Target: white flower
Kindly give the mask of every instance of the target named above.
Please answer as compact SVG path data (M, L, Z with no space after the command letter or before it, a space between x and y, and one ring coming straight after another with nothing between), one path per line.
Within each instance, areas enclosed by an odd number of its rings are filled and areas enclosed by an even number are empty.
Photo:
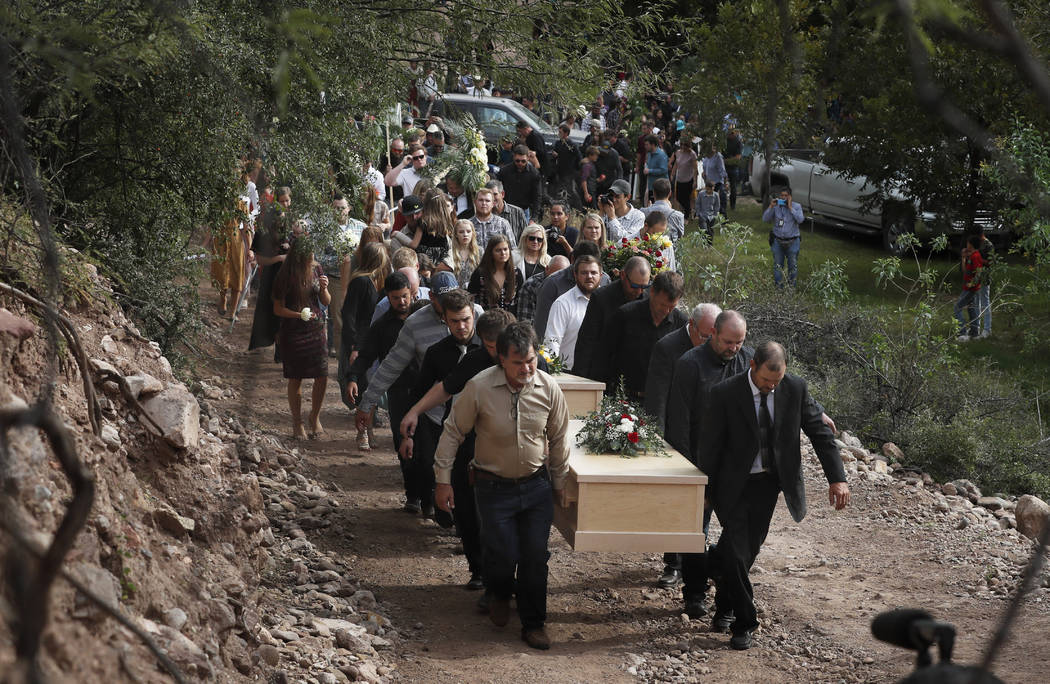
M620 425L618 427L619 430L624 433L630 433L634 431L634 422L628 419L621 419Z
M300 318L304 321L308 321L312 319L313 315L309 307L304 307L300 313Z

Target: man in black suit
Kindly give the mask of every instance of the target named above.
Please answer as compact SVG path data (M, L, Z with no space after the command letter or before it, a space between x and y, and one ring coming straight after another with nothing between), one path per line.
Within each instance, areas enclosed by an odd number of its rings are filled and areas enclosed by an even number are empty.
M577 344L573 371L575 375L592 379L596 379L597 366L595 356L606 321L623 305L644 296L650 286L651 270L649 263L644 257L636 256L627 260L617 280L598 288L593 294L589 302L577 336Z
M665 416L675 363L686 352L705 343L712 335L716 318L721 312L720 306L710 303L701 303L694 308L686 325L660 339L654 346L650 357L643 409L657 421L661 435L665 428ZM674 587L682 581L682 561L681 554L669 552L664 554L664 571L657 583L664 588ZM688 452L682 452L686 457L690 456Z
M739 651L751 648L752 633L758 624L749 572L767 534L778 496L782 490L792 518L799 523L806 514L805 487L801 463L800 429L809 437L829 483L829 502L839 511L849 503L850 494L841 460L832 431L822 422L819 407L810 399L806 384L800 377L786 374L786 353L780 344L768 340L756 349L749 370L712 387L703 424L704 441L699 448L699 466L709 477L707 500L712 503L723 529L719 544L721 572L719 590L735 614L730 645Z

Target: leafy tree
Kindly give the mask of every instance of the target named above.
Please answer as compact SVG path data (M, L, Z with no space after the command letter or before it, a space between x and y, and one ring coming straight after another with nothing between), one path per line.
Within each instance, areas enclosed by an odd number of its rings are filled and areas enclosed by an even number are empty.
M17 137L26 142L61 237L97 261L117 285L116 296L170 354L196 320L197 262L184 259L203 232L230 217L240 185L238 173L242 157L259 157L276 175L275 184L292 186L295 212L320 217L337 182L356 197L361 159L374 158L383 140L371 118L382 120L407 93L409 59L428 64L446 78L459 72L481 74L520 91L550 94L557 103L594 97L607 65L615 63L646 79L638 55L660 55L662 48L647 38L657 15L625 16L620 3L604 0L559 3L494 0L484 3L404 3L393 0L306 0L293 6L271 0L200 0L196 2L14 0L0 9L0 65L8 85L3 95L15 104L22 128L5 127L3 142L8 151ZM28 172L7 165L0 174L4 194L14 203ZM569 21L577 34L562 29Z

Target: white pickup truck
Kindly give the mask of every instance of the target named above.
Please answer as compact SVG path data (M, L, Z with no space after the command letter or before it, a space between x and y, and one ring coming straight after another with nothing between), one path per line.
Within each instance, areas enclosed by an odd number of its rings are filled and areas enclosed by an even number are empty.
M961 235L965 230L965 221L945 219L932 212L920 210L917 201L909 199L900 191L892 191L865 211L864 198L874 191L864 176L848 178L824 164L819 150L803 149L787 149L782 151L783 161L775 163L770 174L769 185L766 184L766 162L758 153L752 159L750 182L760 197L766 197L770 188L790 186L793 201L801 204L807 217L819 222L855 232L881 236L885 250L898 254L897 238L903 233L914 232L922 239L943 233ZM986 234L1003 233L1002 225L991 212L978 212L975 220L984 227Z

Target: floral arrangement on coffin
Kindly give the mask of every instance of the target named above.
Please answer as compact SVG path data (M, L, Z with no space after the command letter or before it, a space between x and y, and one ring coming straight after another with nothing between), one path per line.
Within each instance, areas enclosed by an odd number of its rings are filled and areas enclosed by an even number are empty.
M622 380L615 395L603 398L601 405L597 411L592 411L586 418L583 426L577 434L577 443L591 453L600 454L616 453L625 458L631 458L644 454L668 456L655 422L642 411L640 407L625 398Z
M541 346L538 353L543 358L547 365L549 375L557 375L565 372L565 367L564 360L560 355L551 353L549 349L545 346Z
M653 277L668 267L662 251L672 247L672 241L664 234L658 234L644 238L622 239L620 243L610 242L602 249L602 264L605 271L610 273L622 270L624 265L630 257L639 256L646 258L650 265Z

